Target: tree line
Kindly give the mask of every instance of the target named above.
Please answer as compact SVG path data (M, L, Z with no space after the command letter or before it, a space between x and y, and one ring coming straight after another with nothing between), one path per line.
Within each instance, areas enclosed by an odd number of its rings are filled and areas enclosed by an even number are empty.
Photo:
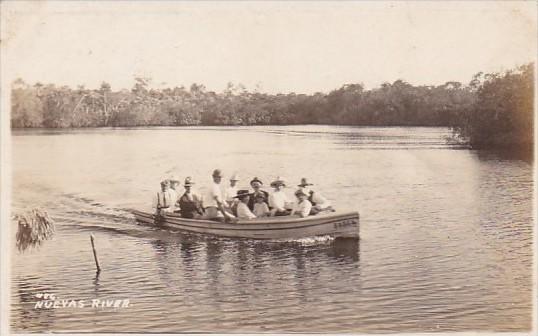
M472 146L479 147L526 144L533 144L533 120L534 64L528 64L503 73L476 74L468 84L450 82L437 86L414 86L402 80L383 84L377 88L366 90L362 84L347 84L328 93L300 94L270 94L246 90L244 86L231 83L220 93L208 90L202 84L192 84L189 88L179 87L160 89L150 88L150 78L135 78L135 85L129 90L112 91L109 83L103 82L99 89L88 89L81 85L76 88L38 83L31 85L18 78L12 85L11 128L63 128L208 125L278 125L311 124L376 126L451 126L459 136L469 141Z

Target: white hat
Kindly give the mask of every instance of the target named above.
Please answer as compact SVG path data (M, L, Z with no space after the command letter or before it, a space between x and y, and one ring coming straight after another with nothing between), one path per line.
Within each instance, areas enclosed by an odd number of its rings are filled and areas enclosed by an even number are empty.
M274 181L270 183L270 186L274 187L274 186L278 184L281 185L286 186L286 183L284 178L278 177L274 180Z
M239 175L236 173L235 173L230 177L230 181L239 181L240 179L239 180Z

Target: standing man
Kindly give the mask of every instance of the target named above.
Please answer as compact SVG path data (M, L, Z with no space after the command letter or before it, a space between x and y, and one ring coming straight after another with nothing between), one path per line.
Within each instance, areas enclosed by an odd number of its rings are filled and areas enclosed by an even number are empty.
M161 191L157 192L153 199L153 207L157 216L161 216L168 212L171 212L171 206L174 201L174 195L170 192L169 185L169 180L165 180L161 182Z
M227 221L235 217L231 214L225 210L225 205L224 194L221 187L222 173L220 169L214 169L212 176L213 182L209 189L208 193L207 202L204 200L206 208L205 209L205 214L207 219L214 219L221 220L223 219Z
M172 194L173 198L173 202L171 202L170 208L170 212L178 212L178 204L180 196L181 195L179 190L178 189L180 182L178 178L174 175L168 179L170 186L170 193Z
M190 177L185 178L184 186L185 190L184 194L180 197L179 202L181 216L184 218L201 218L203 214L202 205L201 199L196 193L192 192L191 188L194 183Z
M259 197L263 197L263 202L268 203L269 194L265 191L260 189L263 184L262 181L256 177L254 177L250 182L251 188L252 186L253 192L251 193L251 197L249 197L248 206L251 211L255 210L254 209L255 199Z

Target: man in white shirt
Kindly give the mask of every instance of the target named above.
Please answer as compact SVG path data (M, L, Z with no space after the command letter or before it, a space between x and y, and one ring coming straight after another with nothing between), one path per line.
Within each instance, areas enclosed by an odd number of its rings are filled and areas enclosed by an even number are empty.
M174 194L170 192L169 186L169 182L170 181L166 180L161 182L161 191L156 193L153 199L153 205L152 205L155 210L155 215L162 215L173 210L171 207L174 201L175 202L174 198Z
M282 216L289 215L290 211L288 209L290 201L285 193L282 189L285 185L285 180L278 178L270 184L274 189L273 193L269 197L269 207L271 210L271 216Z
M249 208L248 205L249 198L251 195L248 190L239 190L235 198L239 199L239 201L237 205L237 218L240 219L253 219L257 217L255 216Z
M205 215L207 219L215 219L220 220L224 219L227 221L235 217L231 214L225 210L225 205L224 194L221 188L222 174L220 169L215 169L212 174L213 182L209 189L207 197L207 202L204 198Z
M174 198L172 203L170 206L170 212L175 212L179 210L178 206L178 202L181 195L178 189L180 182L178 178L174 175L168 179L170 186L170 192L173 196Z
M309 200L308 199L308 195L304 193L301 189L300 189L295 192L296 198L297 196L298 201L294 206L291 213L292 215L301 217L302 218L309 216L312 208L312 206Z

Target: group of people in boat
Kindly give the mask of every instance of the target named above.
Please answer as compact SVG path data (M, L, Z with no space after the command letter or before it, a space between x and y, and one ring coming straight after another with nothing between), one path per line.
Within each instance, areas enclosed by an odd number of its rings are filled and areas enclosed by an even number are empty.
M157 216L172 212L179 213L183 218L196 219L203 219L232 221L238 219L249 219L278 216L292 216L305 217L316 214L322 211L334 211L329 201L313 188L306 178L302 178L295 193L296 201L291 201L283 189L286 185L286 181L278 177L269 184L274 190L270 193L262 189L263 183L259 178L255 177L250 181L251 190L247 189L239 189L238 184L240 180L237 174L233 174L229 179L229 184L225 189L221 183L224 177L220 169L215 169L212 174L212 182L208 189L207 194L203 197L193 190L194 182L191 177L186 177L183 184L184 190L182 194L179 189L180 183L179 179L173 176L162 181L160 191L156 193L153 203L153 207Z

